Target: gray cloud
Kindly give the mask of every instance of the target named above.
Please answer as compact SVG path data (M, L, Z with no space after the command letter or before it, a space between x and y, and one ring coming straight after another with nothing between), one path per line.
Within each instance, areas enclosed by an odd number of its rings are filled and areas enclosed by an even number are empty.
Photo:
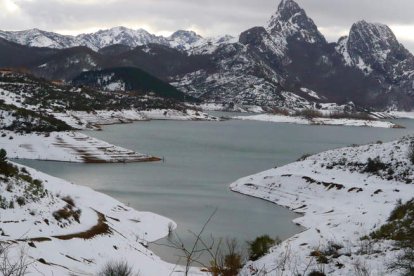
M207 36L225 34L231 34L236 35L251 27L265 24L277 7L279 0L206 0L202 1L192 0L0 0L0 29L9 30L17 30L37 27L42 29L75 33L90 30L102 29L122 25L134 28L144 27L153 32L160 33L172 32L178 29L193 29ZM414 47L414 24L412 13L414 9L414 0L297 0L330 41L336 40L341 35L346 33L354 22L363 19L373 22L379 22L390 25L396 33L401 42L413 51ZM20 8L13 7L13 3Z

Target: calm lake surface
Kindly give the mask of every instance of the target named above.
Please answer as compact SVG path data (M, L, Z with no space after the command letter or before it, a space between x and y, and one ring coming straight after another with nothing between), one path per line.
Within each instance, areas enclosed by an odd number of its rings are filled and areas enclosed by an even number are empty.
M141 152L165 158L165 162L125 164L76 164L22 160L17 161L47 173L94 189L107 194L141 211L150 211L169 217L179 224L177 232L186 243L191 243L193 237L187 230L198 232L213 211L217 208L217 212L205 232L216 237L227 237L236 238L242 241L251 240L259 235L266 234L287 238L303 230L291 222L297 215L283 208L268 202L234 193L228 190L228 185L239 178L291 162L296 160L306 153L316 153L324 150L351 145L379 141L389 141L413 133L414 127L414 120L397 120L408 129L391 129L323 126L313 126L232 120L223 122L196 122L162 121L138 122L133 124L106 126L102 132L87 131L85 133L111 143ZM177 262L177 252L161 246L152 245L151 249L167 261Z

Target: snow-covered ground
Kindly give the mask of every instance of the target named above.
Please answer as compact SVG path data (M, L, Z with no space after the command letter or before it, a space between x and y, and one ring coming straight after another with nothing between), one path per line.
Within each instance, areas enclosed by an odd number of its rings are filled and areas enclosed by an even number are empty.
M266 272L270 275L306 275L314 270L322 271L327 275L399 275L394 272L387 271L386 265L400 252L394 250L390 242L375 242L360 239L383 225L396 205L397 200L408 201L414 197L414 171L414 167L408 159L409 146L413 138L403 138L402 140L384 144L376 144L338 149L311 156L303 160L240 179L230 185L231 190L266 200L288 208L304 216L293 220L307 229L274 247L269 254L257 261L248 263L242 272L253 276L258 271ZM385 165L377 171L368 168L368 158L379 161ZM318 262L318 257L326 253L327 263ZM367 269L367 274L357 274L360 269ZM333 249L334 253L328 251Z
M198 120L215 121L220 119L210 116L205 113L193 110L181 111L170 109L157 109L140 111L135 109L130 109L128 110L120 110L116 111L106 110L100 110L92 112L76 111L68 111L65 113L52 113L53 116L58 119L77 129L96 127L100 125L106 125L124 123L130 123L136 121L161 120L174 120L191 121Z
M249 120L269 122L278 123L292 123L297 124L320 125L329 125L348 126L369 127L390 128L394 128L401 127L391 122L375 120L368 120L346 119L318 118L308 119L303 117L293 116L278 115L268 114L257 114L259 115L243 116L237 116L233 117L234 119L245 120Z
M261 113L265 111L261 108L263 107L252 105L248 106L246 105L241 106L236 104L232 106L229 106L228 104L208 103L204 103L199 106L203 111L222 111L227 112L225 111L232 112L242 112L257 113Z
M0 193L3 201L9 207L11 200L14 206L0 209L0 241L10 245L10 252L9 257L13 260L19 256L19 251L23 250L27 262L29 275L97 275L107 262L126 261L133 267L134 273L144 276L165 275L183 275L181 267L166 263L146 248L147 243L166 236L171 228L176 227L175 223L164 217L148 212L139 212L110 197L86 187L76 185L23 166L17 165L20 171L19 178L10 176L8 181L0 180ZM24 180L29 176L42 182L42 187L37 186L36 191L30 183ZM71 215L66 218L57 214L63 210L79 216ZM201 274L195 267L192 271L193 275Z
M409 112L399 111L390 111L385 113L395 118L410 119L414 119L414 111Z
M95 138L90 137L84 134L76 132L58 132L35 134L37 133L25 134L20 134L10 131L3 131L0 131L0 148L4 148L10 158L27 159L74 162L97 163L124 162L136 162L155 161L159 160L158 158L132 151L121 147L115 146Z

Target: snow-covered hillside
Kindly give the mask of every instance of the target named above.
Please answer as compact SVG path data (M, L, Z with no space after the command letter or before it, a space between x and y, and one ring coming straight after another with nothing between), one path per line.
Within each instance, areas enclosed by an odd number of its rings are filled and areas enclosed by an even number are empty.
M55 161L91 163L117 163L138 162L159 161L159 158L139 153L120 147L102 141L77 132L62 132L40 133L20 134L10 131L0 131L0 147L6 150L10 158L23 159L29 159Z
M133 268L133 272L142 276L167 275L183 275L181 267L166 263L146 248L148 242L154 241L167 235L170 229L175 227L175 223L168 219L152 213L136 211L120 202L108 196L94 191L89 188L80 186L52 177L29 168L9 163L7 169L9 177L4 175L6 168L2 163L0 183L0 243L8 248L7 259L12 264L20 260L21 253L24 257L21 265L28 265L27 273L31 275L96 275L109 262L126 261ZM192 275L201 274L197 269L193 269Z
M288 208L304 215L293 221L307 229L271 249L270 253L258 261L247 263L242 275L256 275L259 271L267 273L266 275L293 275L297 273L304 275L313 271L323 272L327 275L363 275L358 273L364 269L370 275L397 275L398 271L391 272L387 270L387 265L399 254L399 250L395 249L392 242L361 239L385 223L399 200L406 202L414 197L414 166L409 159L409 153L412 149L413 138L407 137L398 141L337 149L303 158L299 161L294 163L240 179L231 185L231 190L266 200Z

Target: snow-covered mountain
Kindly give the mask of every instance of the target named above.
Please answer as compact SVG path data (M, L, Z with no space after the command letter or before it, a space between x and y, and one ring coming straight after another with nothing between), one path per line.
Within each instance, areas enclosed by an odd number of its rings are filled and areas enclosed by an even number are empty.
M208 101L220 101L226 103L232 102L242 105L255 105L271 107L303 108L312 105L309 96L301 92L301 87L297 87L298 94L292 93L296 91L286 90L289 72L287 67L295 57L290 56L289 45L292 40L307 44L327 44L325 39L312 21L300 7L293 0L283 0L279 5L275 14L271 18L267 27L254 27L240 34L238 42L229 41L218 46L213 52L209 53L214 66L182 75L172 77L173 84L191 95L202 98Z
M29 29L31 30L17 31L0 31L0 37L12 42L23 45L34 47L46 47L60 49L78 46L82 44L76 37L70 36L61 35L56 33L43 31L38 29Z
M286 91L293 92L297 96L313 101L303 92L303 88L313 90L324 99L342 104L352 101L362 108L372 108L385 109L389 108L410 109L414 107L414 56L400 44L389 27L381 24L374 24L361 21L354 24L348 37L341 38L338 43L328 43L314 22L294 0L282 0L266 27L254 27L240 34L238 42L219 45L210 55L215 66L173 77L173 84L190 94L212 101L235 102L239 104L252 104L274 106L292 107L292 102L285 96ZM292 101L296 103L304 101Z
M37 29L33 29L22 31L0 31L0 37L19 44L34 47L46 47L58 49L62 49L80 46L85 46L95 51L97 51L103 48L114 45L122 45L134 47L151 44L159 44L182 50L188 50L194 47L199 47L205 44L220 43L230 39L230 35L217 38L204 38L192 31L181 30L177 31L168 37L158 36L150 33L143 29L135 30L120 26L104 30L100 30L94 33L82 34L75 36L63 35L51 32L48 32Z
M370 73L374 70L385 72L389 70L385 67L394 65L400 61L405 61L413 58L413 56L399 43L391 29L386 25L375 23L369 23L365 21L360 21L352 25L349 36L341 38L339 44L339 49L344 58L345 62L349 65L353 66L357 66L369 73Z
M95 50L103 48L111 45L120 44L129 46L134 47L148 44L152 43L161 44L168 44L167 40L163 37L157 36L150 33L142 29L134 30L123 27L117 27L106 30L101 30L97 32L88 34L79 34L76 38L80 41L81 45L89 47Z
M272 36L282 46L287 46L287 39L293 39L305 41L309 43L326 43L326 41L322 34L318 31L317 27L311 18L309 18L304 10L293 0L282 0L279 5L276 13L271 18L268 24L267 30Z
M342 38L336 43L328 43L314 22L294 0L282 0L271 17L267 26L257 26L243 32L237 37L225 36L213 38L204 38L191 31L178 31L168 37L156 36L142 30L135 30L119 27L94 33L70 37L35 30L24 32L0 32L0 36L10 41L31 46L47 45L58 49L80 45L88 47L94 50L89 52L83 48L42 51L35 48L29 49L10 45L0 39L0 66L24 66L31 69L33 73L46 78L69 80L84 71L118 67L137 67L161 79L169 82L185 93L209 102L243 105L257 105L270 108L277 107L299 108L317 102L334 102L341 105L351 102L361 109L414 109L414 56L400 44L389 27L381 24L374 24L361 21L353 25L348 36ZM31 57L29 65L20 60L19 52ZM314 91L318 98L313 98L303 91ZM11 60L9 51L15 51ZM37 55L27 55L31 50Z

